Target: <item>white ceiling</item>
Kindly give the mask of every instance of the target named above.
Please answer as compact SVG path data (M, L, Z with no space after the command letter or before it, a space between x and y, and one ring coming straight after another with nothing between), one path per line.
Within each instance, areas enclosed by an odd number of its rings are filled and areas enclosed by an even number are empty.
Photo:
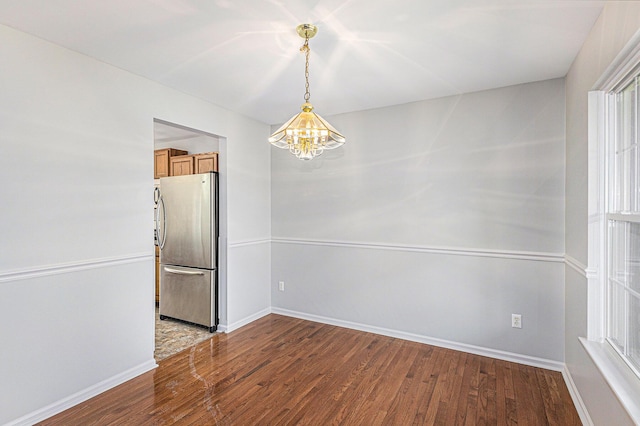
M0 22L216 104L270 124L283 122L295 113L304 100L304 56L298 51L303 41L294 30L299 23L313 23L319 27L318 35L311 40L310 79L311 101L319 114L326 115L378 107L564 76L601 11L604 1L574 0L96 0L0 0Z

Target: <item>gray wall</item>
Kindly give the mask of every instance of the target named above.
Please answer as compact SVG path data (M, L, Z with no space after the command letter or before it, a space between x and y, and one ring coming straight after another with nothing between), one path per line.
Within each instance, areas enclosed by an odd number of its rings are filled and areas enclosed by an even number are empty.
M565 344L566 348L565 360L574 382L595 424L633 424L577 339L587 335L587 280L585 272L587 261L587 226L588 222L587 199L587 171L588 161L587 130L587 94L601 75L628 41L640 29L640 1L629 2L608 2L573 64L566 78L567 151L566 156L566 254L581 271L568 267L565 272L566 298L565 308L566 322Z
M270 236L270 176L268 126L9 28L0 25L0 93L0 147L0 174L3 183L0 187L0 299L0 425L21 418L28 424L154 367L154 251L152 234L153 204L153 122L156 118L225 137L226 141L228 287L222 302L224 310L223 324L236 323L269 308L270 246L263 241ZM249 301L236 295L239 291L251 293Z
M561 363L563 359L564 150L564 81L559 79L331 117L329 121L348 137L345 146L304 164L283 150L272 149L272 302L275 309L305 315L424 338L432 338L501 353ZM523 314L523 329L511 328L511 313ZM277 291L278 281L285 281L285 292Z

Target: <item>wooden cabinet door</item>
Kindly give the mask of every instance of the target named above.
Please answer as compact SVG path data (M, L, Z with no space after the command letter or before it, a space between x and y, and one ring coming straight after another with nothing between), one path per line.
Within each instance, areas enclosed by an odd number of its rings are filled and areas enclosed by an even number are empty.
M169 159L170 157L168 148L164 150L156 150L154 153L154 178L156 179L169 176Z
M218 154L219 153L215 152L208 153L198 154L194 156L195 160L195 173L204 173L212 171L217 172L218 170Z
M186 155L187 151L170 148L154 150L154 178L157 179L164 177L170 176L170 158L175 156Z
M180 156L172 157L170 160L170 175L173 176L189 175L194 173L194 157L191 155L182 155Z

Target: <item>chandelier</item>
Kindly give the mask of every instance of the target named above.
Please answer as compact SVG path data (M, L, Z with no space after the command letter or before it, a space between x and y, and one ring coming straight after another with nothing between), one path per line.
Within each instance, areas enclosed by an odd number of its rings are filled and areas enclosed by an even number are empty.
M317 32L317 27L310 24L300 24L296 29L301 38L305 39L304 44L299 50L305 54L305 89L304 102L301 107L302 111L293 117L269 137L268 141L273 145L279 148L287 149L298 158L304 160L309 160L322 154L325 149L334 149L344 144L346 138L317 114L313 112L313 107L309 101L310 97L309 86L309 56L310 52L309 39L315 36Z

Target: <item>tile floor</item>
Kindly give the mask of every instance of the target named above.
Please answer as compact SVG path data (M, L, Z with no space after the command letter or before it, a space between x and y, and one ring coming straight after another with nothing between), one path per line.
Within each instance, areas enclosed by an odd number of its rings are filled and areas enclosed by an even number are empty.
M203 327L171 319L160 320L157 306L156 306L155 337L155 349L154 356L157 362L177 353L213 336L205 327Z

